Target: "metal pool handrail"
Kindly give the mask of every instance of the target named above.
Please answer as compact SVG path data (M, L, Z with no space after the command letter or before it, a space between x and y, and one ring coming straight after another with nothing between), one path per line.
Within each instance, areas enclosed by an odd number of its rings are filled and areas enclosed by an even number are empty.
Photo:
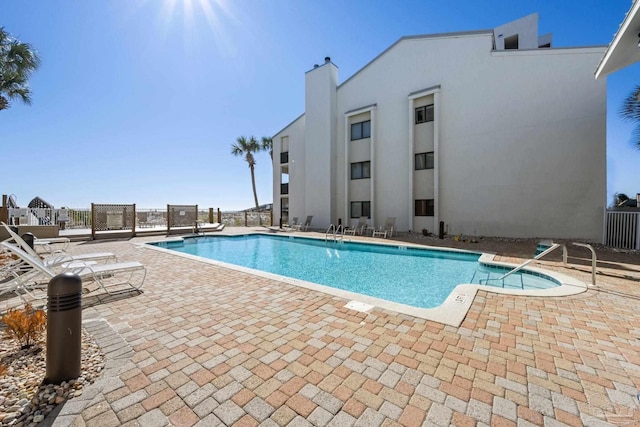
M344 235L344 230L342 225L340 223L337 227L333 224L332 225L331 223L329 227L325 233L325 241L327 241L330 234L331 235L333 236L333 241L337 241L339 236L340 239L343 239Z
M533 258L526 261L516 267L496 280L502 280L514 273L515 273L534 261L539 259L548 254L559 247L563 247L563 262L566 267L567 261L567 250L565 245L556 243L538 255Z
M592 256L592 285L596 287L596 271L597 257L594 249L591 245L583 243L575 242L571 243L576 246L588 248L591 252Z

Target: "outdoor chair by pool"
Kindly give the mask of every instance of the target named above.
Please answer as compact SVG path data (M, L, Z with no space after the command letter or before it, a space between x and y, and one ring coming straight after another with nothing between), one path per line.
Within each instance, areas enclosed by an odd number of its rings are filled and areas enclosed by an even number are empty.
M58 244L64 245L61 249L57 249L63 251L67 249L70 243L70 239L65 237L51 238L38 238L34 236L34 248L42 248L45 252L49 253L53 253L56 249L51 245ZM3 222L0 222L2 224L12 237L18 234L12 231L12 229Z
M308 229L311 224L313 217L313 215L309 215L303 224L298 224L291 227L295 230L302 231L308 231ZM296 219L298 218L294 217L294 221L298 220Z
M13 268L5 268L0 275L0 298L4 298L4 294L13 293L17 295L25 302L28 302L24 295L29 295L33 299L41 299L42 297L38 298L33 292L37 287L43 287L45 282L44 279L39 281L38 279L42 279L43 277L41 272L28 266L28 269L24 269L23 266L13 266Z
M37 297L34 292L36 289L45 287L48 282L47 277L39 270L33 267L24 260L16 256L4 247L0 246L0 255L5 258L4 263L0 268L0 298L5 298L5 294L12 293L19 296L25 303L28 302L27 295L33 300L46 298L46 295Z
M60 250L55 250L49 255L42 258L45 265L50 266L55 266L63 264L67 264L80 261L85 263L102 261L113 262L117 262L117 258L115 254L108 252L90 253L79 255L72 255ZM3 225L10 236L9 240L13 240L16 244L18 246L26 252L35 257L40 257L40 255L32 248L16 233L8 226L4 222L0 222L1 225Z
M300 229L306 231L307 231L311 224L312 223L313 215L308 215L304 223L301 227Z
M53 244L60 244L64 246L60 250L66 250L70 243L70 239L65 237L51 238L40 238L34 237L34 248L42 248L45 252L49 253L53 253L55 249L54 250Z
M48 281L60 272L70 272L79 276L85 284L90 281L95 281L107 294L113 294L110 288L121 285L127 285L136 290L141 290L146 276L146 269L144 265L135 261L104 264L92 264L79 262L75 263L68 268L64 268L60 271L55 270L51 267L46 265L39 257L35 257L27 253L17 246L6 241L0 243L0 248L4 249L17 256L31 266L44 274ZM140 276L139 283L134 284L132 280L138 272ZM118 280L123 276L128 276L126 279Z
M368 218L365 216L359 218L357 225L352 228L347 228L344 230L344 234L350 234L355 236L356 234L360 235L364 235L365 234L368 227L367 220Z
M300 226L299 219L298 217L293 217L291 222L289 225L289 227L295 230L295 229L299 229Z
M395 217L387 217L385 224L378 229L373 231L373 237L380 236L384 237L385 238L394 236L393 235L393 233L395 229Z

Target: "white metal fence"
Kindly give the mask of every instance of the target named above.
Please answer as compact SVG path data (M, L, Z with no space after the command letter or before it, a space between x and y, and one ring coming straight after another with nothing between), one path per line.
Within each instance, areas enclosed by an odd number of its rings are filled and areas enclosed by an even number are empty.
M91 209L86 208L72 209L74 208L60 209L36 208L8 208L8 220L11 225L58 225L63 229L92 229L92 218ZM220 222L228 226L256 226L260 223L259 214L263 225L269 225L271 221L271 210L266 210L261 212L229 211L220 212ZM142 209L136 208L136 228L167 228L167 208L146 208ZM197 220L209 222L209 210L198 209ZM215 211L212 222L218 222L218 216Z
M10 224L15 225L60 225L65 228L91 228L91 213L90 209L69 209L29 208L8 208L8 219Z
M605 212L604 229L604 244L615 248L640 250L640 211L608 211Z

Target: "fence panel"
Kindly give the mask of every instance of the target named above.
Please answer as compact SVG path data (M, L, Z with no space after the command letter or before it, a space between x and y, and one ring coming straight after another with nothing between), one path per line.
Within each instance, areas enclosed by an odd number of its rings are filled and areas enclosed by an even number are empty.
M604 244L615 248L640 250L640 212L634 211L630 212L626 211L605 211Z
M270 226L272 217L271 210L268 211L261 211L259 214L254 211L223 211L221 214L221 223L227 226L233 227L236 226L260 226L260 219L263 226Z
M141 228L167 228L167 211L163 209L136 209L136 227Z
M95 239L96 232L101 231L124 230L122 231L130 230L133 236L135 236L135 204L130 205L120 204L92 204L92 237Z
M198 205L167 205L167 232L170 233L172 228L187 227L194 227L198 218Z

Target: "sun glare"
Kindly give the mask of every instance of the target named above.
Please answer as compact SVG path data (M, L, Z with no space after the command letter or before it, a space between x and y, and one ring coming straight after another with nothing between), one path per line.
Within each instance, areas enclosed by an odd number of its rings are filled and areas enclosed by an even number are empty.
M240 22L235 15L228 0L164 0L160 15L160 19L162 30L166 35L170 28L177 23L177 16L182 15L182 25L186 47L194 45L197 29L205 21L208 28L213 34L215 43L220 53L226 56L234 54L235 48L228 33L230 26L240 26Z

